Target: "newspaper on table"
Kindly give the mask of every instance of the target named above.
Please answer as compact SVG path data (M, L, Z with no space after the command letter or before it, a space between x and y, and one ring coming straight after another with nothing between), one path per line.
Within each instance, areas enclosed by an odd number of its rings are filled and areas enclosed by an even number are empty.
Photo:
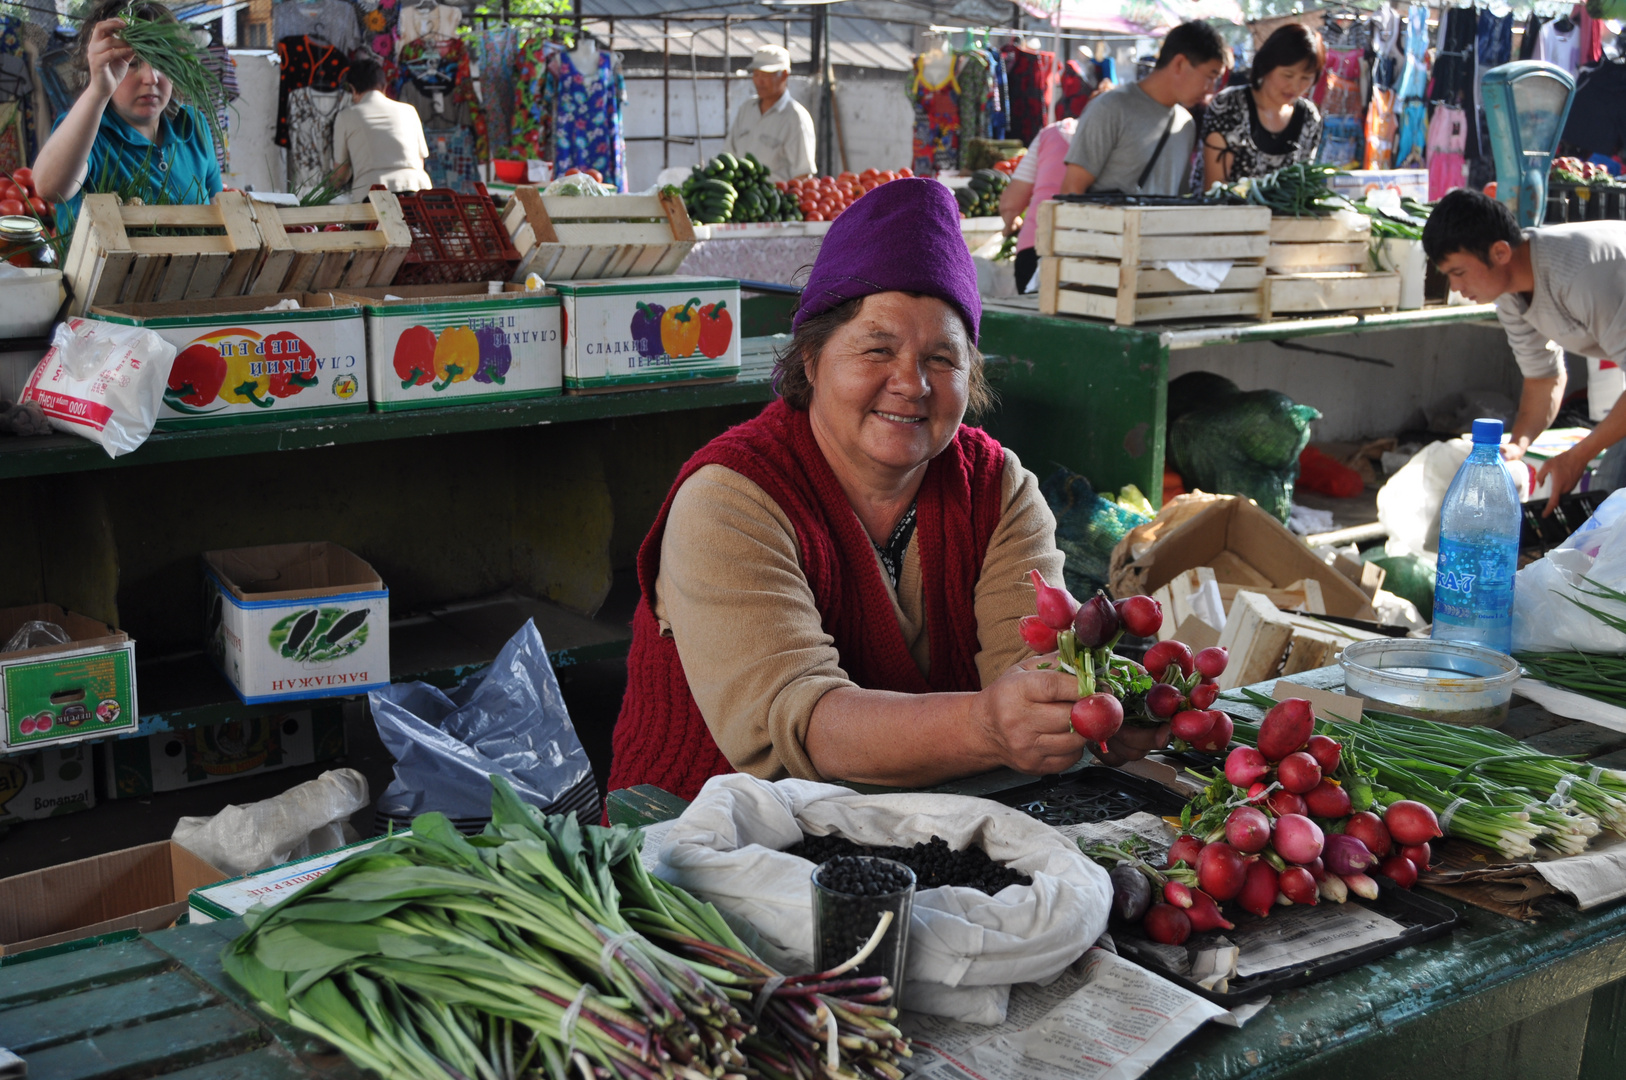
M1024 984L1013 987L1005 1024L992 1028L906 1013L900 1025L912 1041L913 1056L902 1063L916 1080L1134 1080L1209 1019L1237 1028L1264 1006L1264 1001L1227 1010L1097 945L1048 987Z
M1574 897L1580 910L1584 911L1626 897L1626 841L1611 834L1601 834L1591 839L1590 849L1580 854L1539 858L1531 863L1535 872L1555 888Z

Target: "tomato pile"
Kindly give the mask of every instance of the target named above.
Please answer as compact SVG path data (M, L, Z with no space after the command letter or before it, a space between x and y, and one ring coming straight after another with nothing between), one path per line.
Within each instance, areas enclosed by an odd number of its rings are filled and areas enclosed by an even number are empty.
M1222 752L1230 743L1233 727L1230 717L1211 707L1218 696L1217 678L1227 667L1227 650L1212 647L1194 655L1188 646L1173 640L1159 642L1147 650L1144 666L1112 652L1125 633L1140 637L1154 637L1164 624L1160 602L1140 594L1112 602L1101 592L1081 606L1066 590L1048 585L1035 569L1030 575L1036 590L1036 615L1021 618L1018 629L1026 644L1038 653L1057 652L1057 667L1078 677L1080 700L1073 706L1071 720L1075 731L1088 740L1103 744L1119 731L1126 718L1139 725L1158 725L1171 717L1179 744L1211 752Z
M1574 157L1560 157L1554 159L1550 169L1549 182L1557 182L1573 184L1610 184L1614 182L1608 168L1600 163L1584 161Z
M25 215L35 217L48 227L53 220L49 206L35 191L31 169L25 167L14 170L0 185L0 216Z
M866 192L889 181L915 175L906 167L895 171L867 169L861 173L843 172L836 177L822 176L774 182L776 189L795 196L805 221L833 220L843 211Z
M560 174L560 178L575 174L585 174L596 182L603 183L603 178L600 172L593 168L589 168L571 167Z
M1227 757L1224 771L1181 812L1182 832L1159 867L1150 864L1147 842L1136 839L1117 845L1085 846L1086 854L1111 867L1117 912L1126 921L1138 921L1149 938L1163 944L1181 945L1192 932L1233 928L1217 906L1231 901L1257 917L1266 917L1278 906L1346 901L1351 893L1368 900L1379 897L1379 883L1366 871L1373 870L1408 890L1433 859L1429 841L1443 834L1433 810L1409 799L1392 801L1380 815L1374 812L1370 786L1340 742L1313 732L1314 714L1309 701L1293 698L1277 703L1259 724L1258 747L1236 746Z

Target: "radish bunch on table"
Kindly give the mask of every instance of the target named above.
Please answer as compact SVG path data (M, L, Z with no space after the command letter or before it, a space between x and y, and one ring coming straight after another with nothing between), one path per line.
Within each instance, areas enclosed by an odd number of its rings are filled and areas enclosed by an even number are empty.
M1036 570L1030 573L1036 592L1036 614L1022 618L1018 627L1025 642L1038 653L1057 652L1056 666L1078 678L1080 699L1072 708L1073 729L1088 740L1104 745L1127 722L1143 725L1171 724L1177 744L1220 753L1229 745L1234 724L1224 713L1212 708L1219 693L1215 678L1226 669L1227 651L1213 647L1194 654L1185 644L1172 640L1158 642L1146 651L1144 666L1112 652L1125 633L1138 637L1152 637L1163 627L1161 603L1142 594L1112 601L1101 591L1082 605L1065 590L1047 584Z
M1260 724L1256 747L1238 745L1227 756L1224 771L1181 812L1183 830L1160 867L1153 867L1136 844L1084 847L1086 854L1110 866L1114 884L1129 899L1139 894L1128 873L1147 879L1153 893L1137 917L1152 941L1179 945L1194 931L1231 928L1218 905L1231 903L1261 918L1278 906L1346 901L1351 893L1369 900L1380 895L1372 870L1409 890L1432 859L1429 841L1443 834L1431 808L1405 799L1390 803L1381 816L1371 811L1371 792L1337 740L1313 734L1313 709L1305 699L1288 699L1275 705ZM1119 914L1130 919L1133 903L1117 902Z

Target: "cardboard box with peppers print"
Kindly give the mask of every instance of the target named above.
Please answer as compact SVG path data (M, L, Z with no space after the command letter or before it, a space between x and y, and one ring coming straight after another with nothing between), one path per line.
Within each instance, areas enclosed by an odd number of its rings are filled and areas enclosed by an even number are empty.
M337 300L356 300L362 304L367 338L369 381L374 407L383 411L556 395L560 393L562 356L561 304L560 297L509 283L501 293L490 293L486 283L364 288L334 294Z
M161 429L182 429L274 420L294 414L305 417L370 411L363 326L360 305L325 294L288 293L189 301L116 305L91 309L93 317L152 329L178 349L156 425Z
M253 703L353 695L390 683L388 593L372 566L351 552L331 542L309 542L205 552L205 648L244 702Z
M740 368L739 281L686 276L657 277L559 282L553 285L565 303L564 385L567 392L584 393L632 389L654 383L711 382L735 379Z

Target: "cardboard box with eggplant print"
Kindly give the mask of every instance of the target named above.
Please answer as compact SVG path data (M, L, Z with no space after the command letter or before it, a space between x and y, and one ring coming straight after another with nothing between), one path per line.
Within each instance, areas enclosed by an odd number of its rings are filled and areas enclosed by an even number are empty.
M664 276L639 278L558 282L552 285L564 302L564 387L571 394L633 389L647 385L731 381L740 369L739 281L687 276Z
M205 645L210 656L245 703L254 703L356 695L389 683L389 593L370 564L331 542L310 542L204 552Z

